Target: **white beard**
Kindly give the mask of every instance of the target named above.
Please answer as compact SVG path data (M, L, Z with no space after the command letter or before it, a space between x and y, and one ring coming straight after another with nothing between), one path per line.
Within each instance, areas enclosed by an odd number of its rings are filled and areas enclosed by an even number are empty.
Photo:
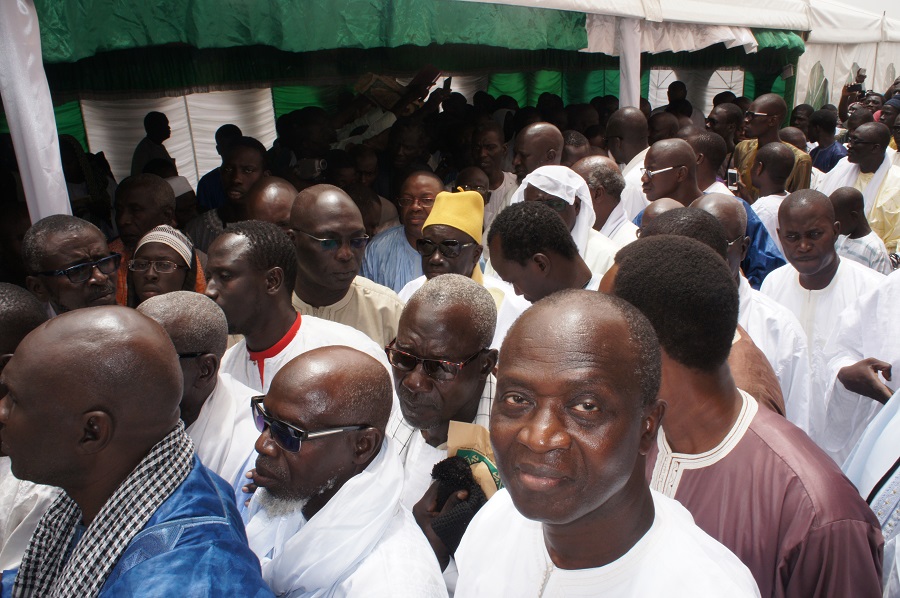
M258 488L256 492L260 507L270 519L275 519L288 516L302 510L306 505L309 499L303 499L283 498L274 496L266 488Z

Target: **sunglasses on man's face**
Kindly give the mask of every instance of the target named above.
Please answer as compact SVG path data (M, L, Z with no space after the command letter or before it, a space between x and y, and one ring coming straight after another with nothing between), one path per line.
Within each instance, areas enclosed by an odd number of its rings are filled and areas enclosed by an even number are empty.
M109 256L96 261L79 264L64 269L39 272L35 274L42 276L66 276L72 284L77 284L82 283L91 278L95 267L104 275L110 275L117 271L121 260L121 254L114 253Z
M474 242L466 243L460 243L459 241L450 239L436 243L428 239L418 239L416 242L416 248L419 254L425 257L431 257L438 249L445 258L454 258L458 257L464 248L475 244Z
M268 429L270 435L278 446L287 451L293 453L299 452L302 442L308 440L320 437L328 436L344 432L366 429L370 425L357 425L331 428L312 432L307 431L273 417L266 413L263 406L264 396L256 396L251 399L251 406L254 422L258 432L263 433Z
M420 363L426 375L434 380L445 381L454 379L464 367L476 359L485 349L480 350L462 362L454 362L446 360L422 358L394 347L396 338L385 348L390 364L399 371L412 372Z

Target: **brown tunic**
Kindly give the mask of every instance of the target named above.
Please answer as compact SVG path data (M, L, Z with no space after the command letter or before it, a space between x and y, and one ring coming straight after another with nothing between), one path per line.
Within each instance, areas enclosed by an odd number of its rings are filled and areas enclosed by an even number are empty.
M734 552L752 572L763 596L807 598L817 595L835 598L881 596L883 539L877 519L834 462L797 427L768 409L760 409L754 399L742 391L745 403L736 424L718 447L706 453L695 455L672 453L662 433L647 460L647 472L652 488L678 500L692 513L698 526Z

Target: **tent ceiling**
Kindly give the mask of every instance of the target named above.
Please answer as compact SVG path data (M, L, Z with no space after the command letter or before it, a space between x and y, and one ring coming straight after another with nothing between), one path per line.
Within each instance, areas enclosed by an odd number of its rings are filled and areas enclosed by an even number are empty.
M590 14L604 14L612 16L634 17L655 21L670 21L688 23L781 29L802 31L809 30L808 0L756 0L751 4L738 0L648 0L625 2L621 0L477 0L479 4L483 2L525 6L538 6L560 10L584 12ZM463 0L475 3L476 0Z

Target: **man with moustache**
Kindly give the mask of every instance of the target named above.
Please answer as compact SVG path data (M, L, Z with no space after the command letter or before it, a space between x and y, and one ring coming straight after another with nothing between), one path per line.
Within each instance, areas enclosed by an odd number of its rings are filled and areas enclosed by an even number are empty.
M438 598L448 595L436 559L408 509L400 504L404 469L392 441L384 436L393 401L390 376L375 359L349 347L323 347L294 358L279 371L266 395L252 399L254 418L259 432L254 480L258 488L249 505L247 531L250 546L262 563L263 577L277 595L293 598L312 595Z
M423 274L421 267L421 258L415 248L417 239L422 238L422 227L432 208L437 194L443 191L443 183L439 177L430 171L421 170L412 173L402 183L397 201L400 207L400 219L402 224L378 234L376 238L366 249L362 264L361 275L398 293L410 281Z
M314 185L297 195L289 212L289 235L293 242L297 258L297 273L292 302L298 313L336 322L352 327L366 334L382 347L395 337L403 302L393 290L358 275L369 240L360 210L346 192L332 185Z
M223 206L210 210L193 219L185 226L184 231L192 240L196 249L207 253L211 244L230 224L248 219L246 196L253 185L261 178L270 175L265 147L256 139L249 137L240 137L231 142L226 151L221 168L221 174L226 200Z
M804 190L790 194L780 206L778 216L778 231L788 263L772 272L763 283L761 291L788 309L797 317L807 336L810 359L811 400L810 411L810 436L839 463L847 456L856 438L848 440L845 427L852 424L848 421L829 421L826 388L829 379L824 349L830 334L842 311L857 302L860 296L877 287L885 276L850 259L841 259L836 252L835 243L840 230L832 204L828 197L815 190Z
M577 290L561 292L538 303L515 323L501 351L497 390L491 416L491 438L504 486L473 519L456 554L459 576L455 596L567 596L571 595L634 596L759 596L750 572L730 552L696 527L681 505L650 490L644 477L645 457L653 445L666 405L656 400L661 375L659 346L650 324L631 306L603 294Z
M27 273L26 286L46 307L51 316L81 308L104 305L114 305L116 301L116 286L121 255L110 252L104 234L93 224L73 216L63 215L53 215L39 221L26 231L22 244L23 259Z

